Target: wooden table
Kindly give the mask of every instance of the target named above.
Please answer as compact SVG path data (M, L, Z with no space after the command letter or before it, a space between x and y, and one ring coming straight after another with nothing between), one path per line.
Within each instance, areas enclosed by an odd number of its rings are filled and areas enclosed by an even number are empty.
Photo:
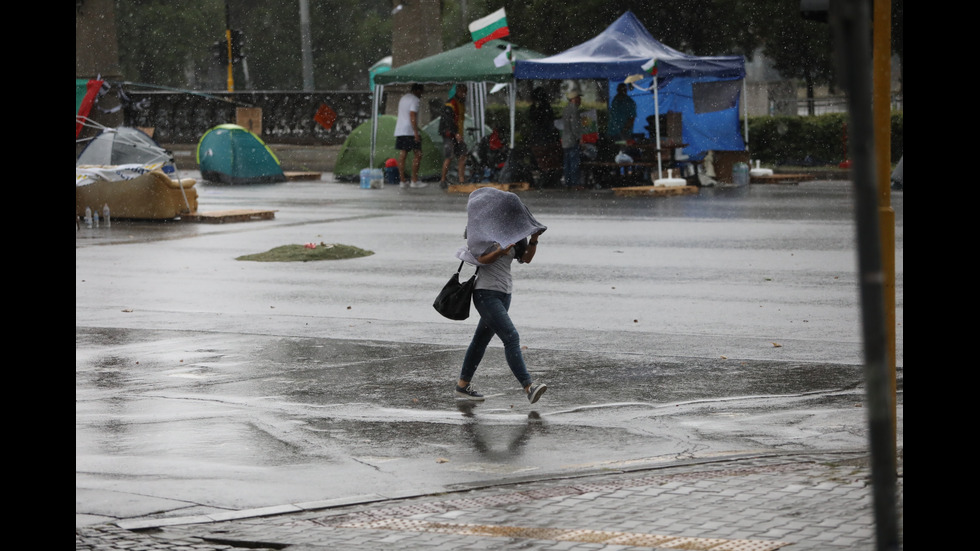
M660 155L660 160L671 162L675 161L676 150L685 148L689 144L672 142L662 142L659 149ZM650 162L656 162L657 147L657 143L638 143L630 146L626 146L626 148L635 148L641 151L642 156L642 160Z

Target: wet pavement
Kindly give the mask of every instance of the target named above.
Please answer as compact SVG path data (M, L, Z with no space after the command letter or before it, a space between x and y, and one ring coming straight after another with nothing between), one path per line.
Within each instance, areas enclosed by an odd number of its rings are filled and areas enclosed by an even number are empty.
M456 264L452 254L462 242L466 198L433 188L362 190L355 185L315 181L251 187L199 186L201 211L249 208L276 210L274 220L222 224L114 221L111 226L76 231L76 549L260 549L629 549L633 548L738 549L871 549L874 537L869 491L852 195L843 181L705 189L698 196L618 199L608 192L529 191L520 195L548 229L534 263L516 268L513 313L532 375L550 386L542 401L530 407L520 395L497 347L490 350L474 381L489 399L472 407L455 403L450 390L475 321L443 321L430 302ZM376 253L366 258L313 263L257 263L235 259L287 243L347 243ZM898 450L902 443L902 196L893 193L896 227Z

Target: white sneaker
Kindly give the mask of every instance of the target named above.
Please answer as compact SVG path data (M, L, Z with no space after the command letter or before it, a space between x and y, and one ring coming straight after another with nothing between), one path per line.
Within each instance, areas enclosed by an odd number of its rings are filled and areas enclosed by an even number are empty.
M410 187L409 182L405 181L400 181L399 186L402 189L406 189Z
M411 183L410 187L413 188L423 188L427 186L428 184L424 182L416 181Z

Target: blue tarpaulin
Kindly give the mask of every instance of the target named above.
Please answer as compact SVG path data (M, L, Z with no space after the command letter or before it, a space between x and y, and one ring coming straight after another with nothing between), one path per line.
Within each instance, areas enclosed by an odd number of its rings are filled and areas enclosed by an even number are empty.
M678 112L682 114L682 141L688 145L683 151L692 158L700 159L709 151L745 151L745 142L740 131L739 102L741 81L727 81L703 77L696 78L678 77L658 83L659 113ZM637 115L633 132L639 134L646 133L647 117L655 114L654 96L651 91L635 89L629 93L637 105ZM736 86L721 86L709 92L715 97L698 101L699 96L707 95L704 84L714 84L726 85L732 83ZM638 88L651 88L653 79L649 78L635 83ZM611 89L615 89L617 82L610 81Z
M592 39L553 56L530 60L517 60L514 75L519 79L607 79L612 91L630 75L645 73L643 65L653 59L657 60L659 114L674 111L682 113L683 139L689 145L683 152L697 159L710 150L745 150L745 145L738 126L741 83L745 76L743 56L695 56L670 48L655 39L631 11L627 11L604 31ZM637 102L636 133L645 133L646 117L655 114L652 92L633 90L630 95ZM645 88L652 86L652 78L636 84Z

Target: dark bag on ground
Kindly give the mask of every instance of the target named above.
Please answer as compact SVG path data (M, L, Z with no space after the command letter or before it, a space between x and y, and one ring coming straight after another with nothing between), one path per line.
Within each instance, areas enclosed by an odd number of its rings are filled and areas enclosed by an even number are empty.
M466 282L460 282L460 273L464 263L461 261L459 268L451 277L434 301L433 306L441 315L452 320L464 320L468 318L476 276L475 272Z

